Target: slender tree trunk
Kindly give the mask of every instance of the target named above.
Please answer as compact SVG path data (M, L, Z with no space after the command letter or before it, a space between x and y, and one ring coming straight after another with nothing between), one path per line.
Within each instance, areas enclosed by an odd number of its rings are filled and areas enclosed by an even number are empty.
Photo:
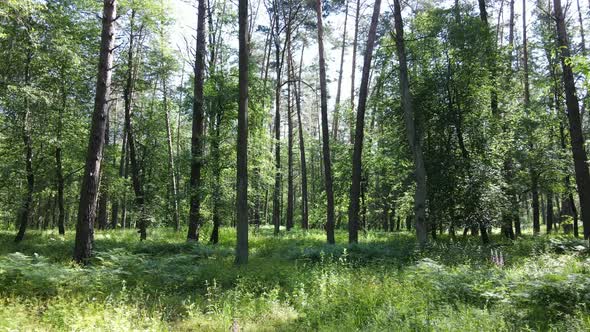
M239 30L239 96L238 119L237 160L237 207L237 236L236 259L236 264L246 264L248 261L248 80L249 42L247 33L248 29L248 0L239 0L238 10Z
M282 66L281 55L280 38L279 33L280 33L277 1L274 2L274 13L275 31L273 36L275 47L275 60L276 76L275 99L275 177L275 181L273 197L273 213L272 215L275 235L280 232L281 210L281 200L282 194L281 187L282 177L281 172L280 141L281 137L280 132L280 128L281 124L280 119L280 108L281 86L281 76Z
M57 194L58 216L58 230L60 235L65 235L65 212L64 189L65 185L64 180L62 162L62 142L63 120L63 115L66 110L67 104L67 94L65 86L62 86L62 106L59 111L57 130L57 140L55 152L56 164L56 174Z
M523 0L523 61L524 83L524 100L525 114L530 115L530 98L529 81L528 58L527 22L526 21L526 0ZM540 231L539 214L540 216L539 208L538 175L533 165L529 165L529 172L531 180L531 184L533 215L533 231L536 236ZM529 138L529 148L532 152L534 148L532 140Z
M97 217L98 225L99 229L103 230L107 228L108 224L108 208L107 210L109 198L108 191L109 182L108 175L106 171L106 167L101 168L101 177L99 191L98 215ZM105 140L105 149L109 147L110 133L110 106L109 106L106 117ZM107 154L108 153L103 153L103 156ZM105 167L107 164L105 162Z
M24 196L18 219L19 223L19 228L15 240L16 244L23 240L30 217L31 205L33 201L33 196L35 181L35 177L32 162L33 155L31 131L31 119L30 101L28 95L25 98L25 109L22 121L22 134L25 156L25 169L27 184L27 189ZM30 70L33 54L29 44L25 66L25 77L24 84L27 88L30 84Z
M321 0L316 0L317 25L319 64L320 85L321 97L321 117L323 149L324 172L325 180L325 186L327 202L327 217L325 226L327 237L327 241L330 245L335 243L334 230L334 200L330 154L328 118L327 109L327 83L326 72L325 55L323 39L322 4Z
M338 138L340 111L341 92L343 73L344 57L346 46L347 27L348 15L349 0L345 0L345 17L343 29L342 40L341 45L340 64L338 80L338 85L335 103L335 107L333 119L333 139L335 143Z
M119 165L119 174L118 174L120 178L126 178L126 174L125 167L126 169L127 149L127 133L124 125L122 131L122 136L121 151ZM111 228L115 229L119 223L119 208L120 204L123 205L123 209L125 210L125 206L126 204L124 200L116 196L112 203L112 209ZM121 226L124 227L125 222L122 218L121 222ZM116 166L116 158L114 158L113 161ZM125 216L125 214L122 215Z
M196 48L194 93L192 136L191 143L191 167L190 190L190 206L189 225L187 239L190 241L198 241L202 222L201 217L201 202L202 198L201 177L201 171L203 164L203 144L204 122L204 103L203 95L205 59L206 55L205 34L206 0L198 0L197 44Z
M582 54L586 54L585 36L584 27L583 16L579 0L576 0L577 4L578 19L580 27L581 46Z
M106 127L106 118L108 107L108 99L110 91L113 57L113 51L115 44L115 24L117 0L104 0L102 22L102 30L95 103L95 107L93 115L84 175L81 184L81 191L76 230L75 244L73 258L77 263L87 263L92 253L93 237L93 225L96 214L96 208L98 196L99 181L104 143L104 134Z
M287 117L288 131L287 135L288 149L287 153L288 157L287 192L287 207L286 230L289 231L293 227L294 207L293 158L293 132L292 109L292 96L291 98L292 83L294 78L292 74L292 61L291 38L290 27L288 27L287 54L288 52L288 71L289 83L287 83L288 96L287 99Z
M572 68L567 62L570 55L564 15L562 9L560 0L554 0L554 5L557 25L558 43L560 50L563 78L570 131L571 146L575 170L575 177L577 185L581 211L581 215L584 231L584 239L590 238L590 175L587 163L588 159L584 145L584 140L580 115L580 111Z
M145 195L142 182L133 128L132 115L134 88L135 83L134 70L135 66L134 61L134 48L135 41L134 28L136 11L133 9L131 13L129 49L128 55L126 85L124 89L125 117L125 125L127 136L128 152L132 184L135 196L135 202L139 211L139 217L137 221L137 227L139 228L140 240L145 240L147 236L146 227L147 229L147 218L145 214Z
M361 0L357 0L356 10L355 17L355 24L353 44L352 58L351 85L350 108L349 124L350 134L350 144L353 144L354 136L354 125L355 93L355 87L356 65L356 57L357 51L359 30L360 14Z
M359 100L356 119L353 157L352 162L352 182L350 190L350 200L348 212L349 221L348 225L349 235L349 243L358 243L359 216L360 209L359 202L359 196L361 191L362 173L362 154L364 135L365 113L369 87L369 77L372 60L372 55L376 36L376 32L380 10L381 0L376 0L373 9L373 13L368 36L364 58L363 69L359 94Z
M213 225L213 229L210 238L210 243L217 244L219 240L219 228L221 224L221 218L220 214L221 206L221 159L219 147L221 138L220 131L222 115L223 110L221 108L220 104L215 116L214 123L214 139L211 141L212 157L214 165L213 174L214 180L215 182L213 191L213 209L212 213Z
M175 169L173 151L172 132L171 134L170 117L168 107L167 92L168 94L166 79L163 79L163 99L165 118L167 133L168 162L169 173L171 189L172 189L173 222L175 231L179 231L180 227L180 222L178 204L178 187L176 178L175 173Z
M308 230L309 226L309 218L308 195L308 186L307 171L305 147L302 118L301 95L302 92L301 87L302 70L304 49L302 46L299 68L298 79L298 83L295 89L295 94L297 115L300 153L301 171L302 207L302 229Z
M547 229L547 234L549 234L553 231L554 217L553 219L554 214L553 207L553 194L551 191L547 193L547 207L546 216L547 226L546 231Z
M414 162L414 175L416 183L416 188L414 200L414 213L416 232L418 241L422 247L425 246L428 240L428 230L425 211L427 195L426 188L426 174L422 151L421 139L417 127L412 98L409 86L409 79L407 71L407 64L405 46L403 34L403 24L399 0L394 0L394 13L396 37L396 44L399 61L400 75L400 85L402 105L404 113L407 134L410 147L412 150Z

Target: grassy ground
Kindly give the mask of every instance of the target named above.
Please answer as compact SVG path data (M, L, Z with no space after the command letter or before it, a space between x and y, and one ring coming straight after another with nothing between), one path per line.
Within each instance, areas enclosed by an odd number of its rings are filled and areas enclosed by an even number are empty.
M459 239L458 243L443 238L422 252L415 248L413 235L406 233L369 233L355 246L325 246L323 232L295 232L275 238L269 228L250 237L251 259L247 267L233 266L234 231L227 228L222 230L220 244L216 246L185 243L184 234L162 229L152 231L147 242L139 243L135 231L109 231L96 233L96 254L91 267L81 268L70 262L73 233L62 239L54 233L30 232L23 243L14 245L12 232L0 231L0 330L117 330L229 331L233 324L244 331L459 331L544 330L567 331L590 331L590 255L580 240L556 237L524 238L512 243L495 236L492 247L482 247L477 239ZM491 258L491 249L501 253L505 264ZM337 233L337 243L346 243L346 234Z

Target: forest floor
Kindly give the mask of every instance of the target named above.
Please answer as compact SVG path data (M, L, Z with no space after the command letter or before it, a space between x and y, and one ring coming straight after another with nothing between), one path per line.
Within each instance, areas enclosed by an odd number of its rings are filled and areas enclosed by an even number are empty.
M0 330L88 330L119 331L142 330L201 331L229 331L235 326L241 331L482 331L527 330L588 331L590 327L590 253L582 240L557 236L525 237L513 242L505 240L499 235L493 235L493 245L483 248L477 238L441 239L422 251L416 249L414 235L406 232L387 233L370 232L361 237L361 243L353 246L324 244L324 233L295 231L276 237L266 227L250 237L250 262L245 268L233 265L235 234L231 228L223 228L219 246L185 242L185 234L163 229L152 229L146 242L140 243L135 230L97 231L95 244L96 256L89 267L81 268L71 262L73 232L62 238L51 232L29 232L21 244L13 244L14 232L0 231ZM346 243L346 232L337 232L337 243Z

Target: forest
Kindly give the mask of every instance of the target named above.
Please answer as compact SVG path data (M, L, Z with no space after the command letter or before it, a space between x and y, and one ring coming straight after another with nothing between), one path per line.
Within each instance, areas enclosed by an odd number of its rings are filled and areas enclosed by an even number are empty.
M585 33L590 30L590 0L0 0L0 331L590 331L590 174L588 161L590 128L590 64Z

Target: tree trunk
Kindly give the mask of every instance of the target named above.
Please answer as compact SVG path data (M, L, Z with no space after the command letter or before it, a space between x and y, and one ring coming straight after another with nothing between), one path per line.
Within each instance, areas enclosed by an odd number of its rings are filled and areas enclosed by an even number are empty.
M345 0L345 17L343 29L342 40L341 45L340 64L338 80L338 84L335 103L335 107L333 119L333 129L332 127L333 135L333 140L336 142L338 138L339 123L340 113L340 108L341 92L343 73L344 57L346 46L346 39L348 15L349 0Z
M55 152L56 164L56 178L57 194L58 216L58 231L60 235L65 235L65 213L64 190L65 185L64 180L62 162L62 142L63 120L63 114L66 110L67 104L67 94L65 86L62 86L62 106L59 111L57 130L57 140Z
M203 142L204 120L204 103L203 94L205 61L206 53L205 28L206 6L205 0L198 0L198 7L197 38L195 66L195 75L193 113L192 135L191 144L191 167L190 190L190 202L189 225L187 239L190 241L198 241L202 222L201 217L201 202L202 198L201 177L201 171L203 164Z
M327 237L327 241L330 245L335 243L334 230L334 201L331 163L330 156L329 133L327 107L327 83L326 72L325 55L323 39L322 4L321 0L316 0L317 25L319 64L320 85L321 95L321 117L323 149L324 172L325 180L325 186L327 202L327 217L325 227Z
M292 61L291 38L290 25L287 29L288 76L290 81L287 84L287 119L288 131L287 135L288 149L287 153L288 157L287 189L287 207L286 230L290 231L293 226L294 208L294 198L293 165L293 132L292 109L292 101L291 94L293 77L292 72Z
M73 258L77 263L87 263L92 253L93 237L93 225L96 214L96 208L98 196L99 180L104 144L108 103L108 98L110 91L113 57L113 51L115 44L115 24L117 0L104 0L102 22L102 28L100 52L94 111L92 121L84 174L82 178L80 199L76 229L76 234Z
M280 132L280 125L281 127L280 117L281 78L282 64L281 58L280 33L278 11L279 10L276 1L274 7L274 15L275 31L273 37L275 48L276 87L275 88L275 171L275 181L273 197L273 214L272 214L274 229L274 234L276 235L280 232L281 210L281 200L282 194L281 187L282 177L281 172L280 141L281 137Z
M173 222L175 231L179 231L180 227L180 223L178 205L178 187L176 178L175 173L175 169L173 151L172 132L171 134L170 117L168 108L167 91L167 86L166 79L163 79L163 99L165 118L167 133L168 162L169 173L171 189L172 189Z
M354 119L355 97L355 86L356 64L356 57L357 51L359 30L360 14L361 0L357 0L356 10L355 17L355 26L353 43L352 60L351 85L350 108L349 124L350 134L350 144L353 144L354 136Z
M581 46L582 54L584 54L584 56L586 52L585 37L584 27L583 16L579 0L576 0L577 4L578 19L580 27Z
M119 170L118 175L121 179L126 177L126 173L125 169L126 165L127 145L127 136L125 126L123 126L122 135L121 151L119 165ZM112 207L111 228L115 230L119 223L119 208L120 204L125 205L125 201L116 196L112 203ZM116 165L116 158L113 158L114 167ZM124 220L121 220L121 226L124 227Z
M248 28L248 0L239 0L238 10L239 28L239 96L238 119L237 160L237 207L237 237L236 260L236 264L246 264L248 261L248 79L249 43L247 34Z
M523 61L524 83L524 100L525 114L529 115L530 111L530 98L529 81L528 58L527 22L526 21L526 0L523 0L523 52ZM538 183L539 177L533 165L529 165L529 172L531 180L532 203L533 211L533 231L536 236L540 231L539 212L539 202ZM534 148L532 140L529 139L529 149L533 150Z
M24 196L18 219L19 221L19 229L14 242L18 243L23 240L30 217L30 211L33 200L33 196L35 181L35 177L32 162L33 155L31 131L30 125L31 119L30 100L26 95L25 100L25 109L22 121L23 125L22 130L22 135L25 153L25 169L27 184L27 189ZM33 55L31 49L28 49L25 67L25 79L24 83L27 88L30 84L30 68Z
M303 126L301 112L302 114L301 99L301 83L303 60L304 50L304 46L302 46L298 77L298 83L295 89L295 93L297 116L298 125L299 145L300 152L301 172L302 207L302 229L307 230L309 227L309 218L308 195L308 186L307 171L306 160L305 145L303 133Z
M352 162L352 182L350 190L350 200L348 213L349 221L348 225L349 235L349 243L358 243L359 216L360 209L359 202L359 196L361 191L362 173L362 154L364 135L364 128L366 105L368 97L370 68L372 61L372 55L375 42L377 25L380 12L380 8L381 0L376 0L373 9L373 13L366 46L361 82L359 93L359 100L356 119L353 157Z
M581 215L584 231L584 239L590 238L590 175L587 164L587 156L584 145L584 140L580 115L580 111L572 68L567 62L570 56L564 15L562 9L560 0L554 0L554 5L557 25L558 43L560 50L563 78L570 131L571 146L575 169L575 177L577 185L581 211Z
M416 232L420 246L425 246L428 240L428 229L426 219L425 211L427 195L426 188L426 174L422 151L421 140L417 127L412 98L410 91L404 40L403 33L403 24L399 0L394 0L394 13L396 36L396 44L399 61L400 75L400 84L402 107L404 111L404 115L407 135L410 147L412 151L414 163L414 175L416 183L416 188L414 200L414 213Z
M108 225L108 215L107 217L108 209L107 210L109 198L108 193L108 174L106 174L106 167L101 168L101 175L99 191L98 215L97 218L98 224L98 228L102 230L106 229ZM105 149L109 147L110 133L110 126L109 122L110 116L110 106L109 106L106 117L105 140ZM104 152L103 156L107 154ZM105 162L105 167L107 164Z
M548 191L547 196L547 205L546 218L547 224L547 234L549 234L553 231L554 217L553 219L554 214L553 207L553 193Z
M136 142L135 142L132 119L133 98L135 81L134 72L135 65L134 62L134 44L135 40L134 29L134 24L136 12L133 8L131 13L129 49L128 54L126 85L124 89L125 117L125 126L127 135L128 153L131 175L132 185L135 196L135 202L139 211L139 217L137 221L137 227L139 228L140 240L145 240L147 236L146 230L147 224L147 219L145 213L145 197L141 178L139 162L137 156Z

